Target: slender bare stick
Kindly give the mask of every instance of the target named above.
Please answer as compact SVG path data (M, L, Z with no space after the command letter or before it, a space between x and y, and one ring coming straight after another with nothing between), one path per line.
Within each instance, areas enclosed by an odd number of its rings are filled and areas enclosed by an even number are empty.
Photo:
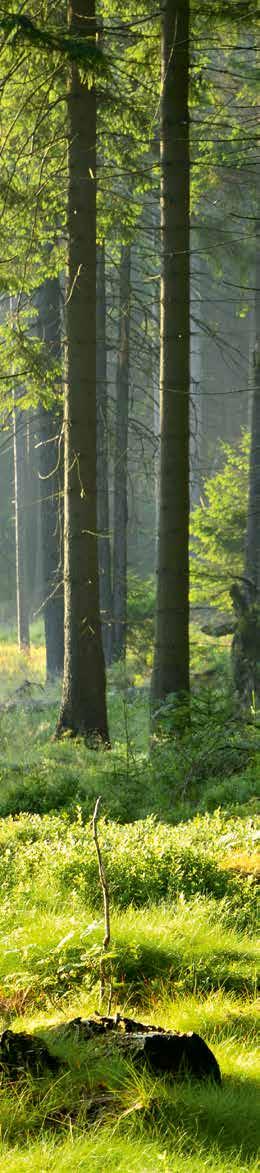
M97 829L97 825L101 795L96 800L93 816L93 837L96 849L98 862L99 878L103 896L105 933L103 941L103 951L107 949L110 942L110 915L109 890L98 838ZM106 976L104 966L104 955L100 960L100 1003L102 1003L105 991ZM111 1003L111 982L110 984L108 1004L110 1009Z

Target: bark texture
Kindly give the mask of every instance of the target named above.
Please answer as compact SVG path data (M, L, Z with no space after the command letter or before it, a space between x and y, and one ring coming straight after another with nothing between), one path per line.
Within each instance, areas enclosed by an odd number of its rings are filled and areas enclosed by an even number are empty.
M231 659L235 686L239 697L246 710L259 705L260 701L260 237L257 237L256 260L255 338L254 359L254 381L252 403L251 434L249 469L249 490L245 558L245 576L243 585L235 583L231 589L231 593L236 619L236 625L232 645Z
M29 616L28 552L27 531L28 486L29 464L29 454L27 448L27 422L26 413L19 411L14 403L13 416L13 443L14 465L14 496L15 530L16 580L17 633L18 646L20 651L28 649L30 645Z
M119 342L117 368L116 399L116 431L115 454L114 493L114 537L113 560L113 659L124 658L126 649L127 613L127 487L128 441L129 387L129 337L130 315L130 276L131 254L130 245L122 246L120 265L119 323Z
M158 548L158 576L156 618L155 649L152 685L152 700L160 700L170 693L181 694L189 690L189 614L188 593L189 585L188 562L189 488L189 179L189 125L188 102L189 58L189 3L184 0L166 0L162 22L161 169L161 231L162 253L161 307L160 417L161 423L159 541Z
M255 311L255 337L254 360L254 382L252 404L251 437L249 472L249 494L246 541L246 575L250 579L259 595L260 603L260 235L256 243L256 288Z
M39 436L38 461L38 471L40 478L42 548L42 569L43 573L42 594L46 648L46 673L47 681L63 673L64 653L64 600L63 577L63 446L61 442L61 409L58 405L48 412L40 404L38 411L38 432ZM60 286L58 278L46 280L37 295L38 319L40 336L48 348L49 359L58 364L61 358Z
M65 634L63 695L57 734L69 729L73 735L78 733L108 742L108 733L105 694L105 672L99 608L96 488L96 99L95 88L82 83L77 68L74 64L71 68L68 96L69 143L68 148L69 185L68 202L68 281L66 322L67 344L67 378L65 396L64 435L64 572ZM95 37L95 0L72 0L69 9L69 27L71 32L81 36Z
M98 247L97 266L97 503L98 525L99 589L103 648L106 663L110 665L112 656L112 595L111 572L111 554L109 524L108 448L107 393L106 327L105 259L105 247L103 243Z

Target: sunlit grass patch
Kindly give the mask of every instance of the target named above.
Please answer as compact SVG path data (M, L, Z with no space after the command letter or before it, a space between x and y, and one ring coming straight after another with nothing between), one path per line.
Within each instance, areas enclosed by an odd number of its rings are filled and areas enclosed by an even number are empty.
M149 1007L155 1005L162 992L174 999L194 993L207 995L210 991L223 990L254 997L257 981L258 952L254 938L236 930L227 919L226 907L213 900L194 899L186 903L178 901L175 908L168 905L141 910L130 908L123 912L113 909L110 963L114 1001L121 1005L129 998ZM70 1000L74 990L87 992L96 989L99 976L99 963L103 934L102 914L82 906L75 895L74 908L70 899L64 900L62 910L54 890L49 893L50 903L43 908L28 897L6 911L6 923L1 935L0 992L0 1013L9 1015L21 1006L34 1007L46 1006L52 1001L57 1004Z
M109 672L108 695L113 751L94 754L79 740L51 741L59 705L58 685L40 689L44 679L44 656L39 644L27 659L20 658L15 648L0 651L3 673L3 700L25 679L36 680L32 696L38 703L27 710L24 704L0 713L0 808L6 817L0 820L0 1026L34 1033L69 1064L54 1078L49 1074L35 1081L26 1075L11 1085L2 1078L0 1090L1 1133L0 1170L61 1173L71 1169L136 1173L256 1173L257 1002L258 951L255 936L255 894L257 764L253 758L233 774L225 775L225 704L217 733L223 747L222 759L214 757L214 735L208 756L205 693L194 741L181 746L169 743L149 758L147 749L149 705L142 683L146 680L147 663L140 672L133 649L126 666L136 686L132 701L118 682L119 670ZM99 1006L99 964L103 935L103 911L90 820L97 794L103 794L99 831L111 895L111 948L108 969L112 982L112 1010L174 1030L197 1030L213 1049L223 1071L222 1089L187 1082L156 1079L149 1071L138 1071L109 1045L89 1047L61 1037L61 1027L73 1017L92 1015ZM194 633L193 671L214 666L211 640ZM207 701L208 722L215 711L212 696ZM231 756L240 752L227 733ZM46 707L36 708L41 697Z
M34 680L38 683L44 683L45 667L45 649L43 644L38 645L32 644L29 654L19 651L16 643L12 641L4 641L0 640L0 668L1 690L1 699L4 700L8 697L23 683L24 679Z
M250 854L246 851L236 851L231 854L224 856L222 862L223 869L228 868L236 873L244 875L250 875L260 879L260 855L256 852Z
M196 1152L187 1152L180 1136L175 1142L173 1153L169 1153L163 1137L156 1142L148 1141L144 1138L111 1137L111 1132L101 1130L103 1134L78 1140L70 1137L61 1144L45 1140L40 1144L33 1145L29 1153L25 1153L19 1149L0 1158L0 1170L7 1170L6 1159L10 1173L19 1173L22 1169L29 1173L66 1173L79 1170L86 1173L91 1169L95 1173L127 1173L169 1173L201 1173L202 1169L208 1170L212 1173L258 1173L258 1158L248 1162L239 1157L235 1152L231 1152L226 1159L216 1145L210 1148L196 1144Z
M175 1173L198 1172L217 1169L221 1173L255 1173L257 1166L258 1128L256 1091L257 1069L253 1033L248 1041L244 1002L219 993L202 1000L194 997L157 1002L156 1021L171 1029L194 1029L201 1032L213 1048L222 1068L223 1084L221 1089L187 1080L158 1079L145 1070L137 1071L120 1055L114 1054L113 1045L102 1042L99 1048L91 1043L78 1047L74 1037L58 1045L60 1026L76 1013L89 1014L94 1007L89 998L70 1002L64 1014L17 1019L16 1028L39 1032L52 1049L67 1059L69 1067L54 1081L47 1076L37 1081L26 1078L12 1088L2 1085L1 1100L2 1132L3 1141L0 1168L5 1169L5 1160L15 1172L20 1168L53 1169L86 1168L120 1170L166 1169ZM244 1037L233 1035L234 1018L241 1014L242 1031L244 1010ZM154 1019L154 1005L147 1017L148 1021ZM250 1002L247 1007L254 1015L254 1005ZM145 1010L142 1006L142 1016L145 1021Z

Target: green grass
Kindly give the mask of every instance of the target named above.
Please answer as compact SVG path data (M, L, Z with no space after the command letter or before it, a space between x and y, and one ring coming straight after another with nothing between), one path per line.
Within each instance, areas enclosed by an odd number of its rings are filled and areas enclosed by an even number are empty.
M259 953L256 937L257 793L259 766L257 723L243 728L237 723L228 686L227 649L214 651L206 638L195 632L193 640L193 666L196 673L211 665L219 668L219 686L194 692L191 730L181 741L170 732L168 710L163 741L148 752L149 708L146 693L138 689L146 680L130 650L126 681L119 666L109 672L108 693L113 751L93 753L80 741L51 742L59 701L57 687L42 691L44 664L40 627L29 659L19 659L13 642L0 644L2 702L26 679L33 681L31 699L44 703L42 709L27 709L21 701L14 710L0 712L0 1027L31 1031L43 1038L54 1052L66 1059L67 1067L55 1078L47 1074L35 1080L25 1075L12 1083L3 1077L0 1083L0 1169L11 1173L80 1170L128 1173L256 1173L259 1136L257 1109L257 1059L258 1009L256 1000ZM223 1082L221 1089L184 1080L159 1079L133 1067L109 1040L78 1046L74 1038L63 1035L66 1022L77 1015L88 1016L99 1006L99 968L103 934L103 912L90 819L97 794L103 795L99 834L111 895L111 942L106 975L112 981L113 1009L171 1029L199 1031L213 1049L221 1067ZM128 703L127 687L134 680L137 698Z
M113 1008L173 1030L196 1029L212 1047L221 1066L223 1085L221 1090L181 1081L158 1080L146 1072L138 1073L109 1044L80 1046L61 1037L64 1024L76 1015L89 1016L98 1005L98 972L103 926L102 909L87 908L78 891L61 900L51 869L49 886L45 876L20 870L31 821L31 835L40 826L46 849L52 821L23 818L2 824L2 844L15 838L17 849L15 882L2 904L0 1007L3 1025L35 1032L68 1061L70 1071L55 1079L22 1079L10 1088L3 1082L0 1102L4 1161L16 1168L88 1168L105 1169L108 1146L110 1169L189 1169L242 1171L256 1168L257 1133L256 1094L258 1072L256 1054L257 1026L256 982L258 953L255 937L237 929L236 918L226 899L200 896L137 908L112 909L112 955L107 969L112 969ZM240 842L242 831L231 819L226 836L229 844ZM254 848L253 826L248 826L244 841L249 853ZM54 819L54 831L62 842L62 819ZM97 1104L97 1118L89 1125L88 1113L92 1104ZM183 838L192 832L190 826L183 825ZM208 818L208 837L215 834ZM205 842L205 819L200 833Z
M42 1143L33 1144L29 1154L14 1150L10 1158L10 1150L3 1149L3 1157L0 1156L0 1169L18 1173L23 1170L41 1173L75 1170L87 1171L92 1170L96 1173L114 1172L127 1173L162 1173L201 1173L202 1169L208 1170L212 1173L258 1173L259 1167L258 1158L249 1159L237 1158L235 1150L229 1149L227 1155L214 1143L209 1147L207 1141L201 1143L198 1139L190 1149L190 1135L178 1130L171 1139L170 1147L165 1141L165 1135L158 1135L157 1141L148 1139L146 1133L130 1137L125 1135L122 1126L117 1131L117 1135L112 1135L110 1130L105 1129L83 1140L70 1133L69 1125L64 1125L65 1138L63 1143L43 1139Z
M226 906L219 908L213 900L204 901L200 898L183 906L181 899L175 910L168 906L151 906L143 912L130 908L124 914L113 912L113 938L109 956L116 1000L120 1003L131 996L149 1005L162 993L171 990L174 997L196 991L201 995L220 989L252 998L256 988L259 954L254 937L237 931L228 924ZM73 990L96 988L99 972L99 962L103 930L101 910L96 918L91 909L80 909L75 901L60 905L43 909L33 899L29 904L27 887L27 906L18 905L14 913L5 910L5 927L1 935L0 1003L4 1010L21 1005L48 1005L50 1000L59 1005L61 1000L70 998Z
M70 1003L62 1017L55 1015L20 1018L15 1025L40 1032L54 1052L67 1058L69 1068L54 1081L48 1077L33 1081L26 1077L10 1088L3 1087L1 1097L3 1156L14 1169L21 1167L47 1169L51 1160L59 1168L88 1168L88 1161L94 1162L94 1168L105 1169L107 1151L110 1170L134 1168L182 1170L212 1169L240 1171L257 1168L256 1157L258 1144L257 1109L257 1081L255 1004L228 997L219 991L200 1001L196 996L156 1003L155 1020L170 1028L199 1030L212 1046L221 1066L223 1081L221 1089L185 1081L161 1080L144 1071L138 1073L106 1042L98 1047L88 1044L79 1048L73 1040L62 1040L63 1023L76 1012L87 1015L93 1008L93 1001L86 997ZM88 1113L97 1110L95 1122L89 1126Z

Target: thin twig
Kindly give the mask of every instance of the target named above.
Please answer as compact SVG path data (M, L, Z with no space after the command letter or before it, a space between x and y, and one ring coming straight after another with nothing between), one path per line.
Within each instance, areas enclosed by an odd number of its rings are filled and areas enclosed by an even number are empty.
M92 826L93 828L93 839L95 844L98 862L99 878L103 896L105 933L103 941L103 951L106 951L110 942L110 914L109 891L106 875L97 834L97 824L101 795L96 800L93 816ZM100 961L100 1003L101 1005L104 997L106 981L106 976L104 964L104 955L102 955ZM109 988L108 1006L110 1011L111 1005L112 992L110 981Z

